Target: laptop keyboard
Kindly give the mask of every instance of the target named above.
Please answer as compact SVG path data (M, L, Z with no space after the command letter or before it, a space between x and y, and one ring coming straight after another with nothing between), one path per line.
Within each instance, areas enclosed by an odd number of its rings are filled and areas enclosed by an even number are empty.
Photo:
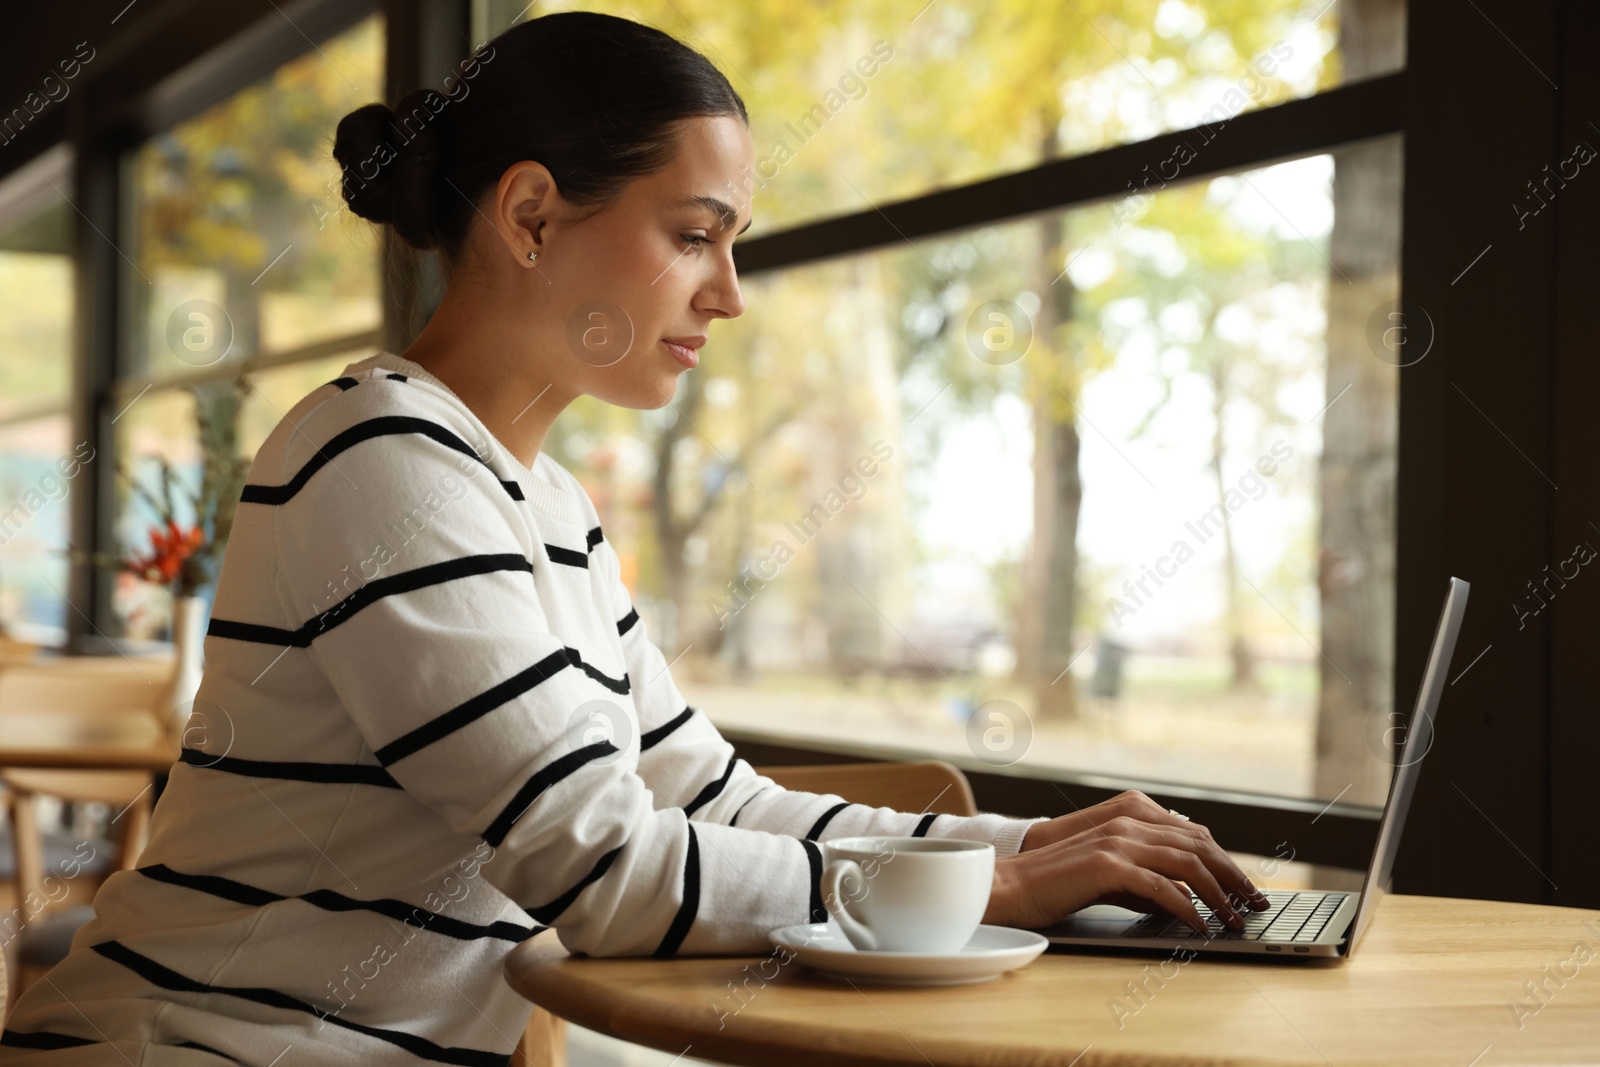
M1245 921L1244 929L1236 930L1226 927L1221 916L1214 913L1207 915L1207 906L1191 892L1192 900L1202 916L1207 916L1207 937L1228 940L1255 940L1284 943L1307 943L1316 941L1346 896L1344 892L1298 891L1265 891L1270 907L1259 911L1240 909ZM1165 913L1157 913L1145 917L1129 926L1121 936L1136 938L1180 939L1197 936L1193 927L1185 921Z

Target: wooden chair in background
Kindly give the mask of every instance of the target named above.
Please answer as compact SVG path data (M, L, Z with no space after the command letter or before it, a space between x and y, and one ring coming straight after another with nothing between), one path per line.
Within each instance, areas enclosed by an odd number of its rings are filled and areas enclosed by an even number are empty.
M15 939L16 970L11 1000L68 953L75 932L93 916L92 892L105 872L134 868L148 838L152 802L150 798L152 774L140 771L61 771L41 769L0 770L0 783L4 784L14 843L16 903L28 920ZM42 795L70 802L100 802L116 812L112 841L114 850L109 863L77 850L60 862L70 865L60 870L46 870L43 841L36 809Z
M937 760L905 763L887 762L758 767L756 771L788 790L837 795L851 802L901 811L969 816L977 813L974 795L963 771L951 764ZM566 1067L566 1021L536 1007L511 1067Z
M761 767L756 769L785 789L837 795L846 800L876 807L889 807L899 811L967 816L978 814L970 782L958 767L943 761L931 760L905 763L885 762Z
M0 662L0 710L47 711L61 707L77 713L100 714L155 713L155 704L175 668L171 660L157 657L127 659L119 656L62 656L27 660L8 659Z
M8 948L16 963L5 1002L7 1008L31 982L65 956L74 933L94 914L88 902L96 875L111 869L132 869L147 842L152 808L153 775L149 772L40 768L0 768L0 781L10 822L15 865L14 904L26 921ZM47 712L56 708L113 715L154 713L154 699L172 666L158 660L129 663L118 657L71 657L48 662L12 663L0 671L0 714L9 709ZM74 873L46 869L44 839L38 818L39 799L46 797L69 803L103 803L114 813L112 827L114 855L91 864L85 872L81 851L66 859ZM65 894L54 887L66 882Z

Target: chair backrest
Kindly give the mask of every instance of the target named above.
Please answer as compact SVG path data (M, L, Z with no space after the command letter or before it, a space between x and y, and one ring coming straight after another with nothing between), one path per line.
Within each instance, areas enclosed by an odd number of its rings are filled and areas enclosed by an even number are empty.
M967 816L977 813L974 796L965 775L958 767L943 761L932 760L906 763L886 762L757 767L757 771L786 789L837 795L848 801L910 812L926 812Z
M174 666L171 662L158 659L125 660L114 657L73 657L22 665L13 664L0 671L0 712L15 710L48 711L60 708L93 713L149 710L153 713L160 695L170 681Z

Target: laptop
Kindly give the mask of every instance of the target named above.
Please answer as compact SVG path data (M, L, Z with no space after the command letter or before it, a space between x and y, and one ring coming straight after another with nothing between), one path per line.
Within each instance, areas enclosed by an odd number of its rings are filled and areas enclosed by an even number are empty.
M1247 922L1243 930L1228 929L1217 915L1209 915L1207 934L1200 935L1186 922L1162 910L1151 914L1109 905L1090 905L1055 925L1040 929L1054 947L1220 953L1286 958L1327 957L1350 958L1388 886L1402 830L1424 756L1431 746L1433 723L1468 598L1469 582L1452 577L1399 763L1393 773L1372 856L1361 891L1264 891L1271 905L1263 911L1240 908ZM1207 916L1207 906L1190 890L1200 915Z

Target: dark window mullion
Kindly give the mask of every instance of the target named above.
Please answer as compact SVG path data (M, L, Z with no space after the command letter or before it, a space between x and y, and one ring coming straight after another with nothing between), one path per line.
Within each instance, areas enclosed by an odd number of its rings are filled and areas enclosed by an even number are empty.
M809 223L735 244L735 260L742 276L890 246L902 241L1004 222L1027 215L1162 189L1161 174L1172 174L1166 188L1229 172L1318 153L1338 145L1396 132L1402 127L1405 74L1400 72L1237 116L1223 123L1176 131L1138 142L1044 163L1029 169ZM1187 145L1194 158L1176 169L1171 161L1178 145ZM1138 184L1149 176L1148 191Z
M91 134L92 125L81 101L72 115L74 166L70 194L75 207L72 244L74 267L74 361L71 400L73 441L88 443L93 449L88 490L71 493L70 544L75 548L115 554L114 533L115 476L118 460L111 420L117 412L106 410L116 373L122 258L109 237L121 236L123 207L117 145L104 136ZM108 652L102 638L117 635L111 600L116 574L86 561L70 563L67 597L67 646L71 651Z

